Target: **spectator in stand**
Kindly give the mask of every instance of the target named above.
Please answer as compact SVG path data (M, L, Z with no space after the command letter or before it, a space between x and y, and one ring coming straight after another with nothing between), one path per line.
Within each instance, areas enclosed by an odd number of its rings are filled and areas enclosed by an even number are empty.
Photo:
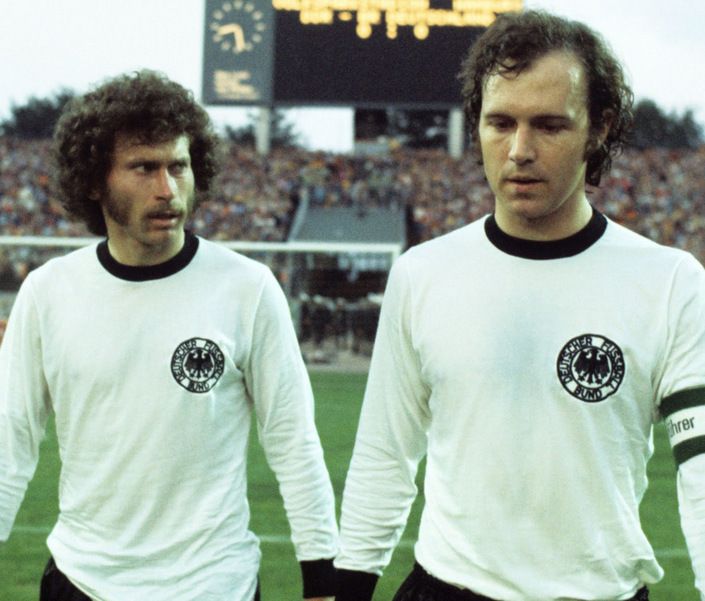
M409 207L419 241L431 239L471 222L492 210L493 196L472 152L457 161L441 150L411 150L401 148L384 157L357 157L279 148L264 158L251 149L233 145L228 148L223 170L216 178L210 198L204 199L188 226L194 233L218 240L286 241L299 197L317 206L352 206L370 209L380 206ZM705 204L705 149L679 151L652 149L644 151L629 150L615 161L613 171L600 188L589 190L592 203L607 215L654 240L680 247L705 260L705 216L700 208ZM89 234L82 224L70 220L49 191L48 142L19 140L0 137L0 235L84 236ZM37 249L9 249L7 255L20 278L57 252Z

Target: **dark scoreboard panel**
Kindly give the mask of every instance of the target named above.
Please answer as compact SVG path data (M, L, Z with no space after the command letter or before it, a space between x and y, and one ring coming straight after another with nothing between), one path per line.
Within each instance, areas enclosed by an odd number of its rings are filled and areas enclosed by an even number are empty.
M457 77L461 62L472 43L498 12L521 9L522 0L207 0L203 97L207 104L324 105L435 107L457 106L460 102L460 87Z
M457 76L461 61L474 39L482 29L474 28L432 31L425 40L417 40L409 27L399 31L396 39L388 39L381 29L373 32L369 39L360 39L355 33L355 24L350 22L336 23L335 27L301 26L296 14L278 12L276 20L277 29L274 72L274 96L277 101L298 104L318 103L364 105L429 104L457 105L461 100Z

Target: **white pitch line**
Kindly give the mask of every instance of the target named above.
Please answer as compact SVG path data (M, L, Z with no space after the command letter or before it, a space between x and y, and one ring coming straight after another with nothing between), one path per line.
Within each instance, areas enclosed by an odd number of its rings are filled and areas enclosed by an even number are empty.
M51 527L39 526L15 525L12 530L12 532L16 532L30 534L49 534L52 528Z
M665 549L655 549L656 558L686 558L689 556L686 548L667 548ZM48 535L52 527L40 526L16 525L13 529L14 532L29 534L37 534ZM288 536L280 535L268 535L258 535L259 540L265 544L273 544L278 545L291 544L291 540ZM397 547L408 548L412 548L416 542L411 539L402 539Z

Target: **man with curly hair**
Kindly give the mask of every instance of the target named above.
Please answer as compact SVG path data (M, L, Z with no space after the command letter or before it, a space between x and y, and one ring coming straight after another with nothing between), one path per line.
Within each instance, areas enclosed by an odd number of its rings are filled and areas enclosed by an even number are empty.
M258 574L260 553L257 537L250 531L246 486L246 456L252 411L256 416L259 438L280 487L302 571L304 598L321 600L334 594L333 559L338 544L333 495L313 417L313 397L283 292L267 267L185 231L184 225L199 198L209 192L217 167L218 142L206 112L183 87L156 73L143 71L115 78L68 104L56 127L55 146L57 193L69 213L106 239L49 262L29 275L19 291L0 353L0 540L6 540L28 483L37 465L39 444L50 414L54 415L62 465L59 490L60 514L47 542L52 555L41 582L41 601L251 601L259 598Z
M624 139L631 117L632 95L619 64L599 36L585 26L538 10L499 16L472 47L461 73L466 113L495 203L493 215L407 251L393 266L384 300L356 443L342 502L339 601L367 601L400 536L416 492L415 477L420 460L426 455L425 499L412 572L395 595L395 601L648 600L647 586L664 575L640 524L639 505L647 485L646 464L652 452L653 423L665 419L677 463L680 510L699 591L705 595L705 270L690 254L652 243L603 216L588 201L585 184L598 185Z

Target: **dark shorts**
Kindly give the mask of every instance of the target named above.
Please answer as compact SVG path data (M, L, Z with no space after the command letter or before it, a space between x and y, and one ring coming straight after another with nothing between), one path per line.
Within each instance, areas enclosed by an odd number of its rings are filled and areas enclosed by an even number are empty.
M466 589L460 589L444 582L427 573L417 562L411 573L402 584L392 601L498 601L473 592ZM649 597L647 588L643 586L630 601L648 601Z
M74 586L71 582L57 567L52 557L50 557L41 580L40 597L39 601L91 601L91 599ZM253 601L260 601L259 581Z

